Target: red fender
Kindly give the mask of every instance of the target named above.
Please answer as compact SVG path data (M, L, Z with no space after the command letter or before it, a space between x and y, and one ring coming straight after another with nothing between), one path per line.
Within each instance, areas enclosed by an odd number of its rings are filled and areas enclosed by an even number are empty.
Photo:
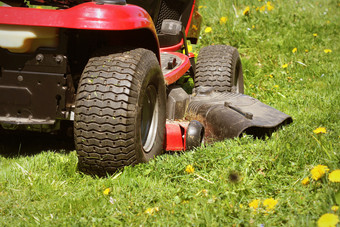
M94 2L86 2L68 9L59 10L47 9L40 9L17 7L0 7L0 24L15 25L34 26L77 29L96 30L139 30L144 29L150 31L154 37L156 43L154 51L160 61L158 38L152 19L146 10L138 6L132 5L121 5L97 4Z
M93 2L86 3L80 4L71 8L62 10L41 9L10 7L0 7L0 24L22 25L31 26L56 27L65 28L99 30L128 30L146 28L152 31L156 37L156 33L152 19L149 15L143 8L133 5L112 5L106 4L100 5Z

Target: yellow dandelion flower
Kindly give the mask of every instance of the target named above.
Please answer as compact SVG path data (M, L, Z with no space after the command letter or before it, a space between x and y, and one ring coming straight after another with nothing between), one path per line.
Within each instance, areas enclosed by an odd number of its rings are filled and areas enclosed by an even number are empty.
M332 182L338 182L339 184L340 180L340 169L338 169L333 171L329 174L328 179Z
M274 88L279 88L279 85L274 85Z
M294 48L292 51L292 53L296 53L297 52L297 48Z
M272 198L270 198L265 200L264 200L263 204L266 208L267 211L269 211L273 210L276 205L277 205L278 201Z
M317 33L313 33L313 36L316 37L319 35Z
M264 12L266 8L266 5L262 5L264 6L260 7L260 12Z
M283 68L287 68L288 66L288 64L284 64L280 67Z
M241 204L239 204L239 206L242 210L243 209L243 205Z
M305 49L305 52L308 53L310 51L307 49Z
M256 28L255 27L255 25L252 25L252 29Z
M210 33L212 30L212 28L210 27L206 27L205 29L205 33Z
M193 173L194 173L194 167L191 165L187 165L185 171L190 174Z
M307 177L305 178L300 182L304 185L306 185L310 183L310 181L309 177Z
M327 55L327 53L332 53L332 50L330 49L324 49L324 51Z
M106 188L103 192L104 195L109 195L111 191L111 189L110 188Z
M219 21L220 24L226 24L227 20L227 17L221 17Z
M314 180L319 180L325 173L329 171L328 167L324 165L319 165L315 166L311 171L312 177Z
M268 11L272 11L274 8L274 7L269 0L267 3L267 7Z
M153 208L149 208L145 210L144 213L147 214L151 215L151 209Z
M158 207L153 207L155 208L149 208L145 210L145 213L149 215L153 215L160 210L159 209Z
M339 220L338 216L334 214L327 213L323 215L319 218L319 219L317 223L318 225L318 227L335 227L339 221Z
M243 12L242 14L246 16L248 16L250 11L250 7L248 5Z
M320 127L318 128L314 130L313 129L313 133L318 134L322 133L323 134L327 133L326 128L324 127Z
M256 11L259 11L260 7L256 7Z
M338 211L339 207L340 206L333 206L332 205L331 210L334 212Z
M255 210L259 207L260 203L260 200L258 199L256 199L254 200L249 203L249 207L255 209Z
M202 6L197 7L200 9L204 7L205 6L200 5Z
M325 22L328 24L330 24L330 21L328 20Z

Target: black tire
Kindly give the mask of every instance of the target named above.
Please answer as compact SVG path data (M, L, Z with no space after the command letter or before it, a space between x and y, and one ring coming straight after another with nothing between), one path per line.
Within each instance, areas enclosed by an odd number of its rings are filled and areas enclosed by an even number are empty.
M74 129L75 143L78 156L78 169L83 172L102 176L113 173L125 166L145 162L162 153L166 118L166 92L164 79L157 59L154 53L148 50L140 48L122 51L116 51L112 54L100 54L90 59L84 70L80 80L76 98Z
M223 45L214 45L212 46L208 46L201 49L198 56L196 68L195 83L195 88L204 87L213 87L215 92L225 92L244 93L244 84L243 79L242 64L237 49L234 47Z

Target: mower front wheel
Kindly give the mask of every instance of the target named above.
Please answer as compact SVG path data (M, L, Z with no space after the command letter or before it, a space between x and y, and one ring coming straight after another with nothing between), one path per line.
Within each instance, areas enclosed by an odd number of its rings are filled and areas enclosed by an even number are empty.
M235 47L224 45L213 45L211 46L203 47L200 51L198 56L196 68L195 83L195 88L204 87L208 87L212 88L217 92L223 92L244 93L244 87L242 66L238 51Z
M78 167L80 171L101 176L112 173L125 166L145 162L162 153L165 128L166 91L164 79L157 59L154 53L145 49L138 48L129 50L119 50L112 53L101 53L90 59L82 74L77 93L74 124L75 132L75 143L78 156Z

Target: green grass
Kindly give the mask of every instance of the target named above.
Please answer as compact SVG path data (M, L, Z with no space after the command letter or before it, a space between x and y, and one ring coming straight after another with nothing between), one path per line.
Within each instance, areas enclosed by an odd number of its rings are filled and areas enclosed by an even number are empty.
M339 142L340 120L339 26L339 1L291 0L272 0L273 10L265 12L256 11L256 7L264 6L265 1L244 1L202 0L200 12L205 19L199 44L192 47L197 53L202 46L214 44L228 44L238 47L242 58L245 81L245 93L294 117L294 122L274 133L272 137L260 140L245 136L241 138L221 142L178 155L163 155L148 163L126 168L116 175L106 178L94 178L77 172L77 153L58 150L45 151L34 155L0 156L0 226L32 226L40 224L44 226L60 225L74 226L153 225L252 226L314 226L321 215L332 212L339 216L339 211L333 212L330 208L337 204L336 193L340 193L340 183L333 183L328 180L328 173L318 181L311 180L309 185L302 185L300 180L311 175L310 170L318 164L327 165L331 171L340 168ZM266 213L263 204L255 211L247 205L254 199L263 200L274 197L278 202L273 211ZM324 126L328 133L315 135L312 130ZM194 165L195 171L192 175L184 172L188 164ZM250 6L249 16L241 15L246 6ZM149 208L157 208L151 215L144 212ZM221 17L229 18L224 25L219 22ZM112 191L107 195L102 194L107 187ZM210 34L203 31L206 27L212 27ZM331 49L331 53L325 53L324 49ZM283 64L288 64L288 68L282 68ZM296 47L298 52L291 52Z

